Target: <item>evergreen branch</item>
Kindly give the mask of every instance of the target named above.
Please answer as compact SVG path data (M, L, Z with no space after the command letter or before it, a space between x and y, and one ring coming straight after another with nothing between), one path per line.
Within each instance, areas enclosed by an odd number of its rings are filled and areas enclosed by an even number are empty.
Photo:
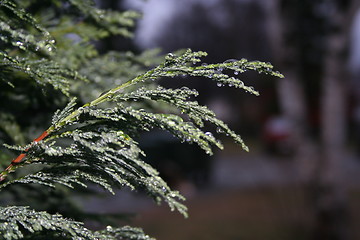
M20 239L32 234L45 231L51 231L54 237L70 238L74 239L78 237L78 238L83 239L95 239L90 231L84 227L82 223L69 220L70 219L65 219L59 214L54 215L44 212L37 212L26 207L19 207L14 206L10 207L0 207L0 220L2 224L0 224L0 233L4 239L8 240L15 239Z
M128 226L120 227L122 228L114 228L110 226L109 226L104 230L96 232L100 237L106 239L106 237L109 239L113 238L117 239L136 240L156 240L143 233L142 229Z
M191 90L187 87L183 87L180 89L166 89L162 87L158 86L157 89L151 89L141 88L135 91L126 94L120 95L115 98L118 101L136 101L145 100L162 101L170 104L174 106L181 111L182 114L187 114L190 119L197 125L200 127L204 127L204 121L207 121L216 126L218 133L224 134L233 138L236 142L240 144L244 150L248 151L248 147L246 146L244 142L239 135L234 132L222 121L216 118L216 114L205 106L199 105L197 101L189 101L189 98L193 96L197 96L198 92L195 90ZM180 138L191 143L194 139L184 137ZM221 143L217 141L215 145L222 149ZM212 137L212 133L209 132L205 133L208 137ZM211 153L210 149L206 147L205 150L206 152Z
M29 77L37 82L41 86L51 85L54 89L59 90L64 94L68 96L69 94L69 87L70 83L69 79L78 79L86 81L85 77L81 76L75 71L64 68L57 63L51 60L46 59L36 60L30 60L17 58L15 59L10 57L4 53L0 54L0 56L3 56L3 59L0 59L0 68L4 71L10 72L14 72L18 71L24 73ZM16 85L16 83L12 83L12 85Z
M222 144L216 139L212 133L201 130L205 120L215 125L218 133L223 133L231 137L246 150L248 150L241 137L231 130L225 123L218 119L212 111L194 101L190 101L189 98L198 95L196 91L184 88L174 90L161 87L154 89L134 88L128 92L123 92L126 88L154 80L156 78L168 76L172 77L182 74L193 76L212 78L219 82L227 82L245 90L250 88L243 85L239 86L239 80L226 74L214 74L215 69L222 68L239 71L241 69L258 71L277 76L282 76L272 70L269 64L258 62L249 62L242 60L204 66L193 66L194 62L199 62L201 57L207 55L203 52L193 52L189 50L179 57L171 55L166 56L164 63L145 73L106 92L94 100L76 109L74 98L63 111L56 111L51 126L16 158L6 170L1 173L2 178L15 169L24 165L23 160L27 155L26 163L38 162L50 166L38 173L26 176L16 182L37 183L52 186L57 183L70 187L74 184L86 186L85 180L99 184L112 193L111 185L127 186L132 189L143 189L158 202L164 200L172 208L186 215L186 208L181 202L184 198L176 192L169 189L165 182L159 177L157 171L149 165L144 163L139 157L142 153L137 144L129 135L131 131L149 130L156 127L168 131L183 141L197 143L207 154L212 154L212 145L222 148ZM154 113L123 104L137 100L163 101L175 107L188 116L192 121L188 122L176 114L166 114ZM117 106L110 108L102 108L98 106L106 102L115 102ZM71 140L69 146L60 146L61 139Z
M103 128L96 132L83 131L80 129L66 132L57 137L57 141L67 138L72 138L74 143L67 147L63 147L55 146L53 142L46 144L46 141L36 143L36 148L32 147L27 153L29 159L48 165L49 167L35 174L31 174L19 179L3 184L2 188L10 184L17 183L35 183L53 187L55 182L72 188L74 184L86 187L85 181L89 181L97 184L101 186L105 189L113 193L112 186L117 185L122 187L127 186L133 190L138 189L143 189L159 203L163 200L167 202L172 210L177 210L186 216L186 207L178 201L184 199L177 191L172 191L162 179L158 177L158 172L149 165L138 158L141 151L131 139L121 131L107 131ZM15 168L20 165L14 165Z
M205 123L215 126L217 133L229 136L247 150L243 140L222 121L217 119L214 112L194 100L198 92L185 87L178 89L169 89L154 85L153 81L162 78L171 78L184 75L212 79L220 86L225 85L242 89L256 95L259 93L238 78L239 74L249 70L278 77L284 77L274 70L271 64L263 62L231 59L217 64L201 64L201 59L207 53L188 50L178 55L168 54L162 63L157 62L158 57L153 53L136 56L130 53L114 53L100 54L89 40L96 40L113 35L132 36L130 31L140 14L130 11L121 13L109 10L99 10L93 0L58 0L50 1L50 7L29 1L0 0L0 80L15 88L20 88L20 81L29 80L41 87L50 85L69 97L71 79L90 80L89 89L96 87L95 91L91 90L92 100L78 108L74 97L63 110L57 110L53 116L51 125L42 134L27 145L22 145L23 139L16 138L21 128L15 123L9 124L15 115L0 114L0 126L5 134L10 135L17 146L4 145L19 154L0 175L0 191L9 185L18 184L29 191L21 191L28 201L30 190L36 189L36 197L42 196L37 185L53 188L61 186L78 189L85 188L90 184L96 184L114 195L114 187L126 187L131 189L144 191L158 203L165 202L172 208L187 217L187 208L183 204L184 198L178 191L173 191L159 175L158 171L142 159L145 154L134 139L139 133L157 128L168 131L183 142L195 143L207 153L212 155L213 147L224 148L213 133L204 131ZM119 228L108 227L101 231L93 232L86 229L82 223L65 218L60 215L31 210L27 207L0 207L0 234L2 239L132 239L145 240L152 239L139 229L126 226ZM37 166L14 180L4 181L9 173L16 171L31 164ZM144 108L150 104L166 104L167 111ZM99 89L108 89L111 85L111 89L100 94ZM37 19L27 12L25 8L33 12ZM155 63L156 67L144 72ZM16 195L15 202L22 198ZM42 26L48 26L49 31ZM55 52L55 38L57 42ZM71 91L75 91L72 84Z
M156 114L144 111L143 109L138 110L128 107L121 110L128 115L127 119L131 119L133 123L144 130L148 130L151 128L157 127L168 131L181 140L181 141L191 143L197 143L199 147L203 149L206 153L212 155L211 143L212 144L222 149L221 143L216 140L213 135L209 133L205 133L200 129L195 126L192 122L186 122L180 117L176 115L172 114Z
M133 11L127 11L120 13L115 11L107 10L101 10L95 7L94 1L90 0L81 0L83 1L75 0L68 0L71 4L79 10L82 14L91 19L97 24L99 25L101 29L109 32L109 34L116 35L121 35L127 37L131 37L132 33L128 29L129 27L133 27L136 19L140 17L140 13Z
M3 239L10 240L29 238L33 239L34 235L36 239L68 239L91 240L113 240L117 239L146 240L153 240L149 236L144 234L142 230L138 228L134 228L127 226L119 228L113 228L109 226L105 229L101 231L93 232L84 227L83 223L64 218L59 214L52 215L45 212L39 212L32 210L27 207L21 207L14 206L10 207L0 207L0 233Z
M4 21L0 20L0 41L11 44L13 46L21 50L26 51L40 52L47 55L51 54L54 49L55 49L54 40L48 37L41 40L23 29L13 29L9 24Z
M50 35L48 31L40 25L32 15L28 13L23 9L22 8L18 8L16 4L12 1L6 0L1 0L0 3L0 10L4 9L4 8L8 10L12 13L11 17L15 17L19 22L20 26L26 23L38 30L39 32L43 33L44 36L48 36Z
M204 77L212 79L217 82L218 87L226 85L232 87L243 89L247 92L257 95L259 94L253 87L244 85L244 82L236 77L232 77L222 72L225 70L230 70L236 76L249 70L255 71L259 73L264 73L276 77L283 78L283 75L277 71L274 71L272 64L258 61L252 61L250 62L245 59L238 60L234 59L227 60L223 63L211 64L203 64L200 66L191 66L201 62L201 58L208 54L204 52L192 52L189 48L182 56L176 56L171 53L167 55L165 63L159 67L159 71L154 74L154 77L174 77L180 75L186 75L198 77Z

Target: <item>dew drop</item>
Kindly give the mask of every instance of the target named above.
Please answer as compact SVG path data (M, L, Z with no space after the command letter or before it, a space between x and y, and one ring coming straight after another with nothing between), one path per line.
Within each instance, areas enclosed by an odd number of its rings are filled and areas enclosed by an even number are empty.
M172 53L168 53L166 57L167 60L171 60L176 56Z
M170 126L175 126L176 124L177 123L173 121L169 121L168 124Z
M209 137L213 138L213 134L210 132L206 132L205 135L207 135Z
M217 127L216 132L219 133L224 133L224 131L221 127Z

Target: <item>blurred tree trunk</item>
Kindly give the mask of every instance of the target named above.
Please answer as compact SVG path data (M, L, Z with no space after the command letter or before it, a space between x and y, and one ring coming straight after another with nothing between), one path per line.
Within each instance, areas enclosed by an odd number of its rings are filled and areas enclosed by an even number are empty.
M331 239L338 240L349 239L348 233L347 184L341 180L344 179L342 169L343 163L346 157L345 151L346 133L347 88L350 82L346 64L347 62L346 54L349 43L350 35L350 27L357 11L359 7L360 0L354 0L346 2L336 1L332 4L336 6L331 17L332 24L334 29L330 32L327 38L327 45L324 64L324 73L322 81L321 106L322 106L321 119L321 154L316 179L318 188L317 195L315 195L317 214L316 239Z
M348 81L345 71L345 61L344 57L346 37L342 27L343 22L336 22L340 29L328 36L327 51L325 55L324 70L324 75L322 81L321 106L321 154L315 178L315 186L317 186L315 194L315 203L317 218L316 235L316 239L346 239L347 215L346 184L341 183L342 177L342 161L346 157L344 149L346 130L345 120L346 112L346 97L345 88ZM343 21L342 16L337 16L333 20Z
M281 0L265 1L268 14L268 30L272 48L274 65L278 67L285 76L285 79L277 80L277 91L281 113L291 125L290 142L293 148L294 159L298 165L299 177L302 180L308 179L313 170L314 166L311 162L311 157L308 157L312 148L310 139L308 135L306 100L305 91L300 72L301 72L298 48L294 42L288 39L289 31L293 26L293 21L289 20L291 16L284 14L281 5Z
M311 189L309 193L313 196L313 203L315 207L314 215L315 219L314 234L315 239L330 240L341 240L348 239L347 232L348 219L347 212L347 194L346 183L342 182L343 176L342 168L345 157L347 93L346 88L349 83L346 68L347 59L345 54L349 39L351 23L359 6L359 0L347 1L336 0L322 1L294 1L275 0L267 3L270 8L270 24L269 28L272 33L275 61L282 70L286 78L278 83L279 100L284 114L292 123L294 128L293 137L293 144L295 144L295 158L298 159L299 167L305 171L305 176L312 174L310 181ZM318 79L321 83L319 92L320 110L321 119L320 124L320 142L317 151L312 153L305 150L312 148L301 147L310 143L309 138L306 133L306 104L305 85L307 74L307 69L298 69L307 64L300 60L304 44L300 43L298 39L294 40L290 34L298 33L301 39L302 32L292 31L292 28L302 28L300 21L309 21L306 14L298 11L299 3L311 9L307 14L318 14L322 11L324 34L326 41L319 45L323 47L322 66L322 77ZM306 159L318 163L313 169ZM314 27L308 24L308 28Z

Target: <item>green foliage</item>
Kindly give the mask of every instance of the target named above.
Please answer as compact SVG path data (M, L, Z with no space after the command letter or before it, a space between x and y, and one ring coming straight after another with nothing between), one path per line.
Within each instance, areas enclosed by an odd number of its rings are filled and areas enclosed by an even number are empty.
M215 64L199 64L206 53L187 50L177 55L169 53L160 63L157 51L149 51L139 55L131 53L110 52L103 54L98 53L91 40L98 40L111 35L131 36L130 30L139 14L132 12L120 13L96 8L91 0L74 0L64 1L69 5L63 8L62 1L50 1L50 7L40 7L30 14L25 9L31 9L31 1L24 1L17 3L5 0L0 0L0 79L16 91L30 82L32 87L46 91L56 91L62 93L61 97L70 101L65 108L56 111L52 118L51 124L40 138L25 146L16 145L7 147L25 157L23 161L14 162L1 173L2 180L22 170L22 174L1 184L0 189L2 193L15 184L35 184L52 188L66 187L71 189L85 187L90 183L98 185L111 193L117 188L127 187L131 189L144 191L158 203L166 202L172 210L176 210L187 217L187 210L180 193L171 189L152 166L144 162L141 157L146 156L135 139L142 132L156 128L168 131L184 143L195 143L211 156L213 147L224 148L216 135L221 134L228 136L241 145L243 149L248 150L240 136L233 131L222 121L217 119L214 112L194 100L198 91L184 87L175 90L157 85L157 80L184 76L213 79L217 85L239 88L256 95L259 93L238 78L239 74L249 70L267 74L277 77L283 76L274 70L271 64L256 61L250 62L244 59L227 61ZM82 223L67 219L58 214L50 214L46 212L31 210L27 207L1 207L0 233L4 239L151 239L139 229L129 227L115 228L109 227L99 232L93 232L85 228ZM0 114L0 129L16 144L23 144L24 138L15 136L22 136L14 114L8 109ZM206 131L205 122L217 129L217 134ZM89 101L78 108L76 97L68 98L76 95L81 98L79 102ZM62 15L56 14L58 9L62 9ZM156 108L148 108L152 106L163 106Z
M52 215L45 212L38 212L28 209L28 207L19 207L11 206L13 207L0 208L0 232L3 239L9 240L16 239L91 239L95 240L122 239L150 240L153 239L143 233L141 229L125 226L121 228L115 229L109 226L104 230L96 232L92 232L83 226L83 223L70 220L65 218L58 214Z

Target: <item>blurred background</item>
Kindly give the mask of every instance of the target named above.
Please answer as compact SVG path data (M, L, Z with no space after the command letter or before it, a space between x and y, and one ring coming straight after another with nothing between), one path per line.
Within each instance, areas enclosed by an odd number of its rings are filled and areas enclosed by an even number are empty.
M112 37L98 46L105 50L109 49L138 51L159 47L164 54L184 48L205 51L210 54L204 61L208 63L222 62L228 59L242 59L269 61L285 75L285 79L273 79L264 75L248 74L239 77L260 91L259 98L232 88L220 87L200 79L181 79L162 84L172 87L186 85L200 90L199 102L207 105L244 138L251 151L247 153L224 138L225 150L210 157L191 146L184 146L163 132L153 132L143 136L141 143L148 156L147 160L154 164L172 187L182 192L187 198L190 218L186 219L164 206L156 206L144 196L123 191L110 199L86 201L87 208L102 212L138 212L132 224L143 227L146 232L160 240L213 239L235 240L240 239L360 239L360 38L360 1L355 0L154 0L102 1L98 0L98 4L104 8L133 9L143 12L143 16L135 29L136 35L132 41Z

